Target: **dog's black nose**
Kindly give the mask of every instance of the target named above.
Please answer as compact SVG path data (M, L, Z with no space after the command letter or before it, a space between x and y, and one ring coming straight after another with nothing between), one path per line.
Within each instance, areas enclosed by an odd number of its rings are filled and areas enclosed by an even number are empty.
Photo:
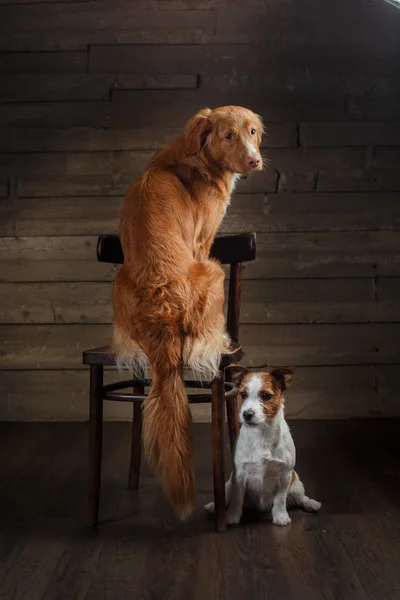
M251 421L254 416L254 411L252 410L247 410L243 412L243 417L247 422Z

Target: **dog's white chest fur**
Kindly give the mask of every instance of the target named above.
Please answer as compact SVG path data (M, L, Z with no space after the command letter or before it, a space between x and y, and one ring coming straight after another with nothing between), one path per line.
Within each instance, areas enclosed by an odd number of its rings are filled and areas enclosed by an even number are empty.
M235 173L232 175L231 182L231 186L230 193L232 194L234 192L236 185L239 180L241 176L240 173Z
M234 462L235 466L235 476L243 480L248 497L258 504L261 494L268 505L272 502L275 490L281 478L295 467L295 449L292 437L283 415L283 408L271 422L260 426L243 425L240 431L235 450Z

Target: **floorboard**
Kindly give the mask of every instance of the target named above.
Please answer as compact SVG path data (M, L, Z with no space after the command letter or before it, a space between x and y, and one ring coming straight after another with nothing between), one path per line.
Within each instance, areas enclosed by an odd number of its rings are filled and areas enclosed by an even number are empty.
M196 453L197 505L194 517L186 524L179 524L145 464L138 493L127 489L130 427L128 423L105 423L100 524L97 530L89 530L85 524L87 469L87 424L77 423L39 424L0 424L0 475L2 483L0 498L0 600L214 600L322 600L400 600L400 478L398 470L400 443L397 433L400 422L395 420L348 421L293 421L291 425L297 448L297 467L309 494L324 503L318 516L294 510L291 526L281 529L273 526L268 518L247 513L242 523L223 534L215 534L212 520L203 514L202 505L212 497L210 425L195 425L194 436Z

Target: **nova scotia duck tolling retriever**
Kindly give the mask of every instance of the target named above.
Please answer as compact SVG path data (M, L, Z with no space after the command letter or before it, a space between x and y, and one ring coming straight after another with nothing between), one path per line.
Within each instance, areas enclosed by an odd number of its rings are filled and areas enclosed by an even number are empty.
M241 174L262 169L262 158L259 150L263 129L261 118L243 107L226 106L214 109L203 109L189 120L184 131L169 145L154 155L144 172L129 188L122 211L120 223L120 236L124 254L124 264L117 273L114 291L113 349L118 365L130 368L135 377L142 378L150 365L152 374L152 388L143 406L143 440L145 453L150 466L158 477L178 516L184 520L192 513L195 497L191 435L191 415L182 375L183 367L191 368L196 376L211 378L217 375L221 354L229 350L230 341L226 332L223 313L224 291L224 273L219 263L209 258L209 252L230 200L235 183Z

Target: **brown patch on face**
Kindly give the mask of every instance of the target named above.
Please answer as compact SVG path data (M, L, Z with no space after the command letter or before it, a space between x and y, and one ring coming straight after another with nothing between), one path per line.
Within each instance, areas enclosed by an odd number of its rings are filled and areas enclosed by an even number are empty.
M240 375L239 377L238 377L233 381L236 386L237 387L239 392L237 398L238 396L239 401L243 401L246 399L247 395L247 383L252 374L247 371L247 373L243 371Z
M258 393L259 398L263 405L263 411L266 419L273 419L279 411L284 401L283 393L274 377L268 373L257 373L258 376L262 378L263 383ZM247 383L254 373L248 373L242 380L239 389L239 397L244 401L247 397L242 395L247 393Z
M266 419L273 419L282 407L284 400L282 391L272 375L268 373L259 373L263 381L263 385L259 392L259 397L263 404L263 411Z

